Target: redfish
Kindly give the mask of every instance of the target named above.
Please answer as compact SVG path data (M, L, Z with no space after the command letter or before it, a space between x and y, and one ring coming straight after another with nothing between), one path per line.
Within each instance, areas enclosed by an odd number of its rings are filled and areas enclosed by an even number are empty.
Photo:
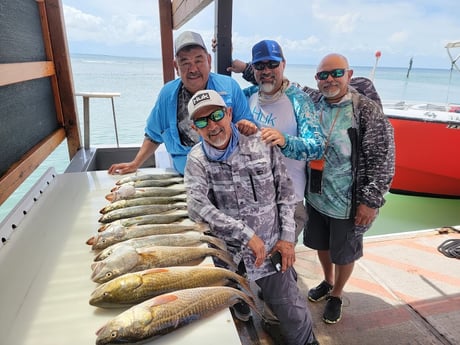
M198 288L179 290L172 293L164 294L145 301L130 308L109 321L96 332L96 345L134 343L169 333L188 324L207 317L235 304L243 301L256 311L258 311L252 299L243 292L231 287L200 287ZM224 339L216 339L216 343L222 342Z
M175 266L191 266L200 264L206 257L211 256L218 258L224 262L236 271L236 265L233 261L232 257L228 252L213 248L197 247L176 247L160 246L141 248L136 249L129 246L120 246L108 257L101 261L93 262L91 266L93 271L91 277L94 282L103 283L123 274L153 268L157 268Z
M131 306L142 302L153 297L178 290L209 286L223 286L233 284L237 284L254 297L247 280L243 277L227 269L216 267L192 266L186 267L176 267L158 268L129 273L124 274L98 286L92 293L90 297L89 304L97 307L108 308L117 308Z

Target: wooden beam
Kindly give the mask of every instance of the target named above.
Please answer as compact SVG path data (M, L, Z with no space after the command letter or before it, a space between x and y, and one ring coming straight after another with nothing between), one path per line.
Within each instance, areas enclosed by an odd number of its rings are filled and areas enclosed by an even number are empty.
M213 1L211 0L172 0L172 29L176 30L178 29L202 10Z
M64 129L60 128L43 140L37 144L30 150L16 163L11 166L0 179L0 205L9 197L30 174L48 157L65 138L66 136Z
M173 41L172 24L172 7L171 0L159 0L158 3L159 7L160 25L161 43L162 55L163 77L163 82L166 83L174 79L175 77L175 72L173 63L174 55Z
M52 61L41 61L37 62L11 63L0 64L0 86L4 86L16 83L40 78L53 76L55 74L55 70L54 65Z
M218 48L215 54L216 71L220 74L231 75L231 72L227 71L227 67L231 66L232 58L232 14L233 0L215 0L215 34L218 44Z
M70 60L70 56L67 41L64 20L63 10L61 0L45 0L46 15L49 28L49 38L51 42L51 46L56 72L59 94L54 97L59 97L62 109L63 122L67 138L69 157L71 159L81 147L81 136L79 130L79 122L75 96L74 95L74 86Z

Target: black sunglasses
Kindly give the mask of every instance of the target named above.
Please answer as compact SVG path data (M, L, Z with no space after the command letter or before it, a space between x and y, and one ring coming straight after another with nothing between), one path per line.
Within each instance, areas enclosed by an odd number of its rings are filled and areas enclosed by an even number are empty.
M278 61L270 61L266 62L259 62L252 64L255 70L261 71L265 69L267 67L270 69L274 69L278 67L280 64L280 62Z
M344 76L346 71L346 69L333 69L335 70L327 71L323 71L316 73L316 75L317 79L322 80L326 80L329 76L330 75L334 78L339 78Z
M218 109L207 116L199 118L195 120L193 120L194 123L197 128L201 129L205 128L208 124L209 119L215 122L218 122L224 118L225 114L224 110L222 109Z

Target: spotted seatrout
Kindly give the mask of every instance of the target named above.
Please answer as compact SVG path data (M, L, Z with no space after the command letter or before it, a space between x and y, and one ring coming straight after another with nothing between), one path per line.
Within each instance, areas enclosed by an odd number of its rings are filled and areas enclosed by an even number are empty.
M91 277L94 282L103 283L115 278L123 274L153 268L157 268L175 266L191 266L200 264L206 257L211 256L218 258L227 264L235 271L237 265L233 262L232 257L228 252L213 248L199 247L178 247L158 246L134 249L130 246L121 246L108 257L104 260L92 263L91 267L93 271Z
M128 227L132 225L153 224L169 224L188 217L188 210L171 210L160 213L154 214L149 214L119 219L108 223L104 223L99 227L98 232L101 232L111 227L112 224L116 226L121 225L125 227Z
M209 230L209 226L205 223L195 223L188 219L185 219L180 222L174 222L166 224L147 224L124 226L119 223L115 224L110 224L105 230L90 238L85 242L89 245L91 245L93 250L99 250L104 249L114 244L131 239L145 237L145 236L165 234L176 234L188 231L196 231L202 233Z
M97 307L108 308L116 308L130 306L134 305L156 296L178 290L200 287L211 286L221 286L237 284L254 297L246 279L236 273L223 268L199 266L190 266L186 267L173 267L149 269L137 272L129 273L124 274L98 286L92 293L90 297L89 304Z
M130 185L136 188L149 187L165 187L170 186L174 184L179 184L184 183L184 181L183 177L171 177L173 178L161 179L143 179L139 180L139 179L131 181L121 183L119 180L117 183L117 187L114 188L110 191L114 191L117 190L119 186L126 185Z
M105 196L106 199L111 202L124 199L132 199L142 197L149 197L153 196L160 197L164 197L177 195L185 192L185 184L177 184L166 187L152 187L136 188L130 185L124 184L118 189Z
M116 182L117 185L121 185L126 183L133 182L148 180L163 180L168 179L181 178L181 175L177 173L171 172L172 173L151 174L142 174L123 177Z
M178 203L166 204L160 204L142 205L134 206L113 210L102 215L99 219L99 223L108 223L112 222L116 220L130 218L144 215L159 214L164 213L168 211L179 210L186 210L188 205L184 202L176 202Z
M142 197L133 199L119 200L111 203L107 205L99 211L102 214L115 210L129 207L134 206L160 204L172 204L178 202L186 202L186 194L178 194L178 195L167 197Z
M207 317L217 312L242 301L246 302L253 310L257 311L252 299L244 293L232 287L198 287L200 288L185 289L158 296L136 305L123 312L108 322L96 332L96 345L133 343L169 333L188 324ZM222 339L216 339L216 343L222 342Z
M206 243L210 244L215 247L222 250L227 250L225 241L216 237L210 236L194 231L187 231L187 232L176 234L166 234L152 235L135 238L114 244L106 248L95 256L94 261L99 261L103 260L112 254L118 247L128 245L134 248L139 248L153 246L197 246Z

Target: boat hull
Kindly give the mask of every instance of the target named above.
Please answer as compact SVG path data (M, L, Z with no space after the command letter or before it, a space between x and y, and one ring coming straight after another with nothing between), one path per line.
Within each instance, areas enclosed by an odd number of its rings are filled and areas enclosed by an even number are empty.
M396 155L394 179L390 191L396 193L452 198L460 198L460 124L455 117L459 114L442 112L424 112L417 114L411 111L411 115L396 111L385 111L394 128Z

